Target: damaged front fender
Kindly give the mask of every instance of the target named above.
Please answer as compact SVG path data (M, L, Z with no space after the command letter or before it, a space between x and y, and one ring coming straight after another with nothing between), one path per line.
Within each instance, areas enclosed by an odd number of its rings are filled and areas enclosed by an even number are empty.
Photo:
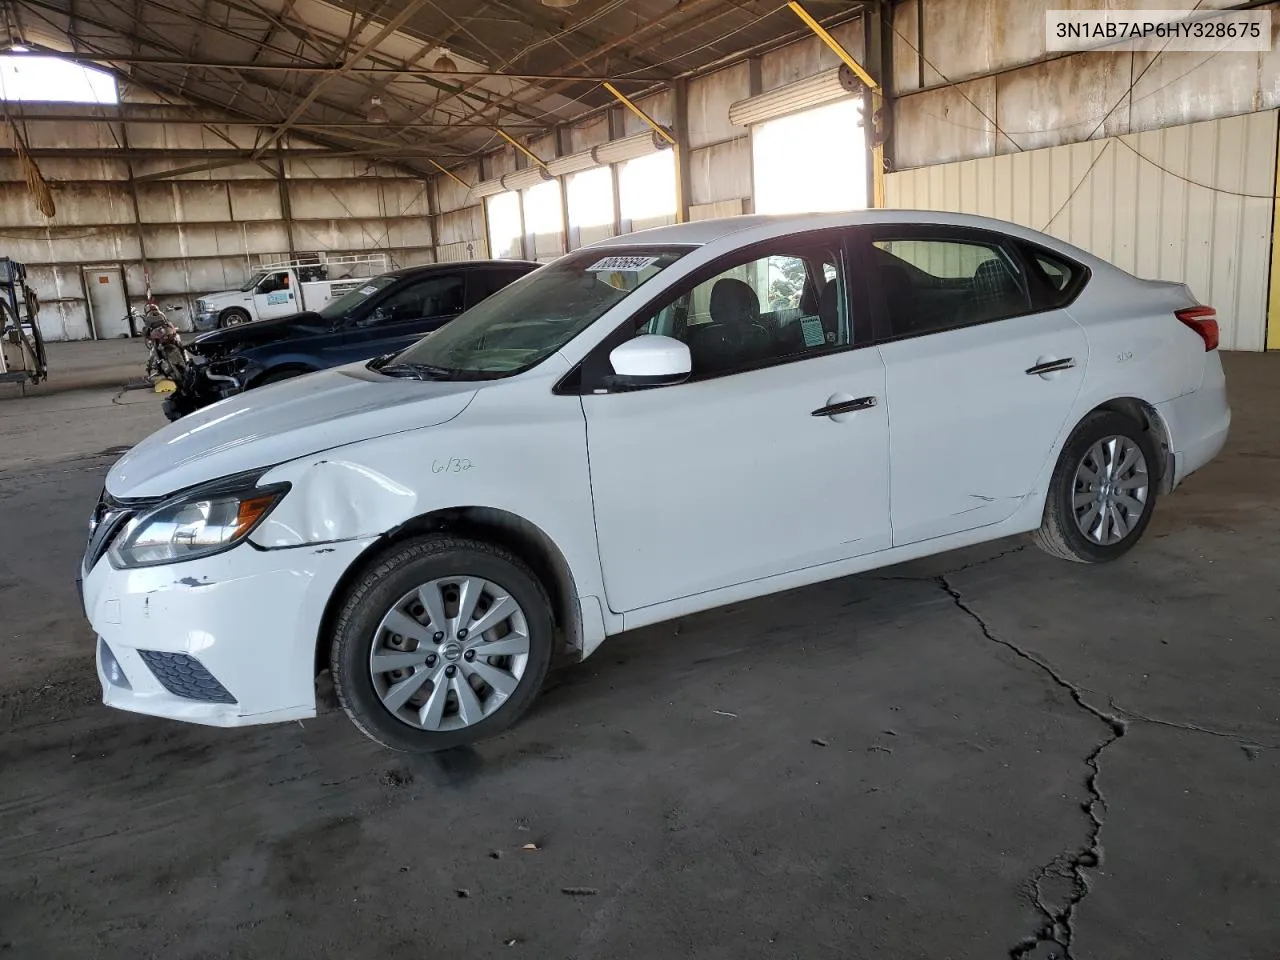
M281 548L349 540L378 535L417 513L418 494L411 489L366 466L345 460L325 459L309 465L293 481L293 489L253 534L252 541L263 548Z

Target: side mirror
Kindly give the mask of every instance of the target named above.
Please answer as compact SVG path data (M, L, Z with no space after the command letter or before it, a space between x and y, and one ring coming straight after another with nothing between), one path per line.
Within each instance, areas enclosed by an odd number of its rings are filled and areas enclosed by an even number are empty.
M692 371L692 360L688 345L671 337L652 334L645 334L627 341L611 351L609 359L615 374L607 380L610 387L622 390L679 384L688 379Z

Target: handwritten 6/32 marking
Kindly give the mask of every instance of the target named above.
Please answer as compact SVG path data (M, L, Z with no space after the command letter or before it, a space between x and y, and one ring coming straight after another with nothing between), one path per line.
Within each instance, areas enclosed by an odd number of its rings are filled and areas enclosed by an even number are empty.
M433 460L432 467L433 474L448 473L457 473L469 471L474 465L468 458L450 458L446 460Z

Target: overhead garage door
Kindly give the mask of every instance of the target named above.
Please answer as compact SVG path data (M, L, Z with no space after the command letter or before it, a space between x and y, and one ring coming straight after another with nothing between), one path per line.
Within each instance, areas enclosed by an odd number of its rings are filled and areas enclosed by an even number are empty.
M729 116L732 123L750 128L754 187L754 208L757 213L772 214L821 212L861 209L867 207L866 144L862 118L861 86L844 66L730 105Z

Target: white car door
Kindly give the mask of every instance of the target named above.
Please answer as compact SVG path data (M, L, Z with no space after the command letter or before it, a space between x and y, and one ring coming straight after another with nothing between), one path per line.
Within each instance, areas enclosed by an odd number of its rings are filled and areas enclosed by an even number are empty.
M645 332L676 336L690 345L694 374L683 384L623 392L583 388L593 500L606 593L611 609L621 612L888 548L888 433L883 362L867 336L861 344L851 337L841 236L828 234L820 240L776 241L715 264L678 288L618 334L623 338Z
M296 284L290 271L280 271L268 275L258 285L254 292L254 304L256 312L256 319L268 319L292 315L302 310L297 298Z
M957 228L911 227L871 229L863 256L878 307L877 334L886 370L891 440L891 510L894 547L998 523L1014 513L1045 465L1081 388L1088 356L1087 335L1060 305L1070 300L1085 271L1050 256L1039 260L999 235Z

